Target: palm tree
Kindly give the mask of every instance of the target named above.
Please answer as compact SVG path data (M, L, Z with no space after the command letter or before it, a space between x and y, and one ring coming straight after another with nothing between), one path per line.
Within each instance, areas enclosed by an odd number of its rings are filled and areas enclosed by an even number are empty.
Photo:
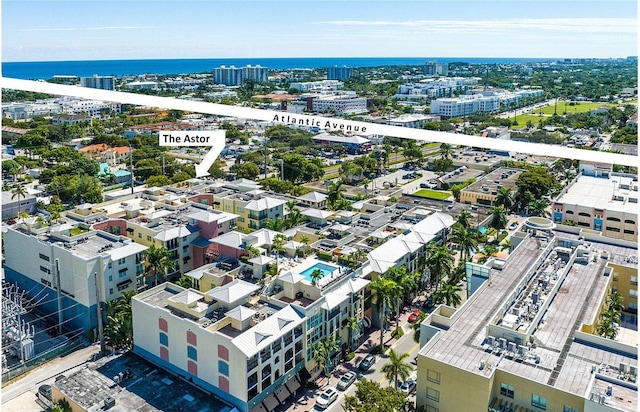
M474 251L478 246L477 238L466 229L459 225L454 225L451 240L454 244L455 242L461 250L461 261L465 262L468 259L470 252Z
M449 250L445 245L437 246L434 244L429 244L428 249L429 256L427 259L427 266L430 272L430 284L437 286L440 282L440 280L448 276L452 271L454 263L454 259Z
M405 362L410 355L407 353L398 354L394 349L390 349L389 354L389 362L382 367L381 370L390 382L390 387L392 382L394 383L396 389L398 389L398 377L400 377L403 381L407 379L413 369L411 365Z
M383 338L386 327L386 315L387 307L391 307L398 292L399 286L392 280L381 276L369 284L370 289L374 291L376 296L376 306L380 315L380 349L383 350Z
M528 211L531 216L549 217L550 213L547 209L548 203L543 199L535 199L527 204Z
M481 252L482 256L478 261L478 263L482 263L481 264L485 262L490 258L494 256L498 253L500 249L497 245L490 243L492 244L486 244Z
M496 206L503 206L507 210L511 210L515 204L515 200L513 195L511 191L508 187L503 187L499 189L498 188L495 203Z
M348 211L352 210L351 203L345 198L341 198L343 199L340 199L334 203L332 209L335 210L339 210Z
M506 211L502 205L492 208L490 213L491 219L490 226L498 230L504 229L506 227L507 223Z
M356 332L360 330L361 325L359 320L354 316L353 316L348 319L346 326L347 329L349 334L348 343L349 349L352 350L353 342L353 336L354 332Z
M318 284L319 280L323 278L324 277L324 273L323 271L319 269L315 269L310 275L311 284L314 286Z
M263 223L263 227L272 230L279 232L283 230L285 225L285 222L279 217L278 217L274 219L268 219Z
M411 274L407 272L406 266L403 265L398 268L391 268L385 273L385 277L394 281L399 287L399 288L396 298L396 319L400 319L400 312L403 306L402 304L404 299L408 297L417 287L417 277L415 274ZM398 333L399 327L399 322L396 322L396 334Z
M11 198L12 200L17 197L18 199L18 212L20 212L21 211L20 206L20 202L21 198L25 198L28 194L23 185L17 185L11 189L12 196Z
M308 247L310 239L309 238L307 235L303 234L300 238L300 243L304 244L303 245L303 254L306 256L308 252L309 246Z
M346 187L342 186L345 184L340 180L330 184L328 188L327 198L329 206L333 209L335 204L340 200L345 199L344 195L343 193L347 191Z
M143 252L147 262L147 267L152 270L155 278L154 284L158 286L158 275L165 276L167 270L171 270L175 268L175 264L172 253L163 246L158 248L153 243L147 250Z
M333 334L321 340L317 341L312 348L312 355L318 366L320 368L324 371L325 376L330 377L330 369L332 369L330 365L330 357L335 351L339 350L340 347L337 339Z
M300 223L303 218L300 211L296 206L296 200L289 200L286 204L287 209L288 213L286 221L288 228L296 226Z
M625 309L623 297L619 292L615 291L608 296L608 297L606 302L609 308L609 310L614 310L618 312L622 312Z
M470 227L470 220L473 216L469 211L465 210L462 210L458 215L456 221L465 229L469 229Z
M29 214L28 212L24 211L20 211L17 216L18 218L22 219L22 222L25 223L26 219L28 219L30 215Z
M443 158L449 158L451 154L452 150L452 146L446 143L442 143L440 146L440 151Z
M461 302L461 298L458 293L463 289L456 284L452 284L448 282L443 282L442 286L438 290L434 292L434 301L440 303L444 302L445 304L450 306L457 307Z

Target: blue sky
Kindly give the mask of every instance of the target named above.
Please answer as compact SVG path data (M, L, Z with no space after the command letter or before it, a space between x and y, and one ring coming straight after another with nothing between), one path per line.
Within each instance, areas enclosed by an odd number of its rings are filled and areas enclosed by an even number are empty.
M108 1L102 0L60 1L2 0L2 61L94 60L113 59L269 57L609 57L637 56L637 4L636 0L568 1L539 0L534 2L514 0L438 1L427 0L405 1L230 1L180 1L176 0Z

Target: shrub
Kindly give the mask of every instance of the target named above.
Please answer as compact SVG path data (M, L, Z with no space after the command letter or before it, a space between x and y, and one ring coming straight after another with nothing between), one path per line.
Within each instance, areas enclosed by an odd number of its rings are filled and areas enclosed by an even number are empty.
M316 254L317 257L322 260L328 261L332 261L333 259L333 255L330 253L322 251L318 251Z
M398 339L404 335L404 330L401 328L397 328L399 329L393 330L391 334L392 338Z
M355 354L354 352L351 352L347 353L345 357L345 361L350 361L355 358Z

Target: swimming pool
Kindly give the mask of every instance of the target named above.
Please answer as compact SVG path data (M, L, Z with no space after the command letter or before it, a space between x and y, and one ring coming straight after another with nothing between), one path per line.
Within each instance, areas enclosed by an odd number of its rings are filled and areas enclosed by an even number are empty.
M300 273L306 280L311 281L311 274L317 269L322 271L323 278L339 268L334 266L321 263L317 263L312 266L306 269Z

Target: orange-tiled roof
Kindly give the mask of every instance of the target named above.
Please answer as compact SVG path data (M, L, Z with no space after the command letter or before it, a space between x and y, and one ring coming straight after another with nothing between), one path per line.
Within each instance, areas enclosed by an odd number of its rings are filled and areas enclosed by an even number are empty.
M108 145L104 144L94 144L96 145L92 145L86 146L77 151L85 153L90 152L99 152L109 149Z
M121 147L114 147L110 149L109 150L114 152L118 154L124 154L129 152L129 147L123 146Z

